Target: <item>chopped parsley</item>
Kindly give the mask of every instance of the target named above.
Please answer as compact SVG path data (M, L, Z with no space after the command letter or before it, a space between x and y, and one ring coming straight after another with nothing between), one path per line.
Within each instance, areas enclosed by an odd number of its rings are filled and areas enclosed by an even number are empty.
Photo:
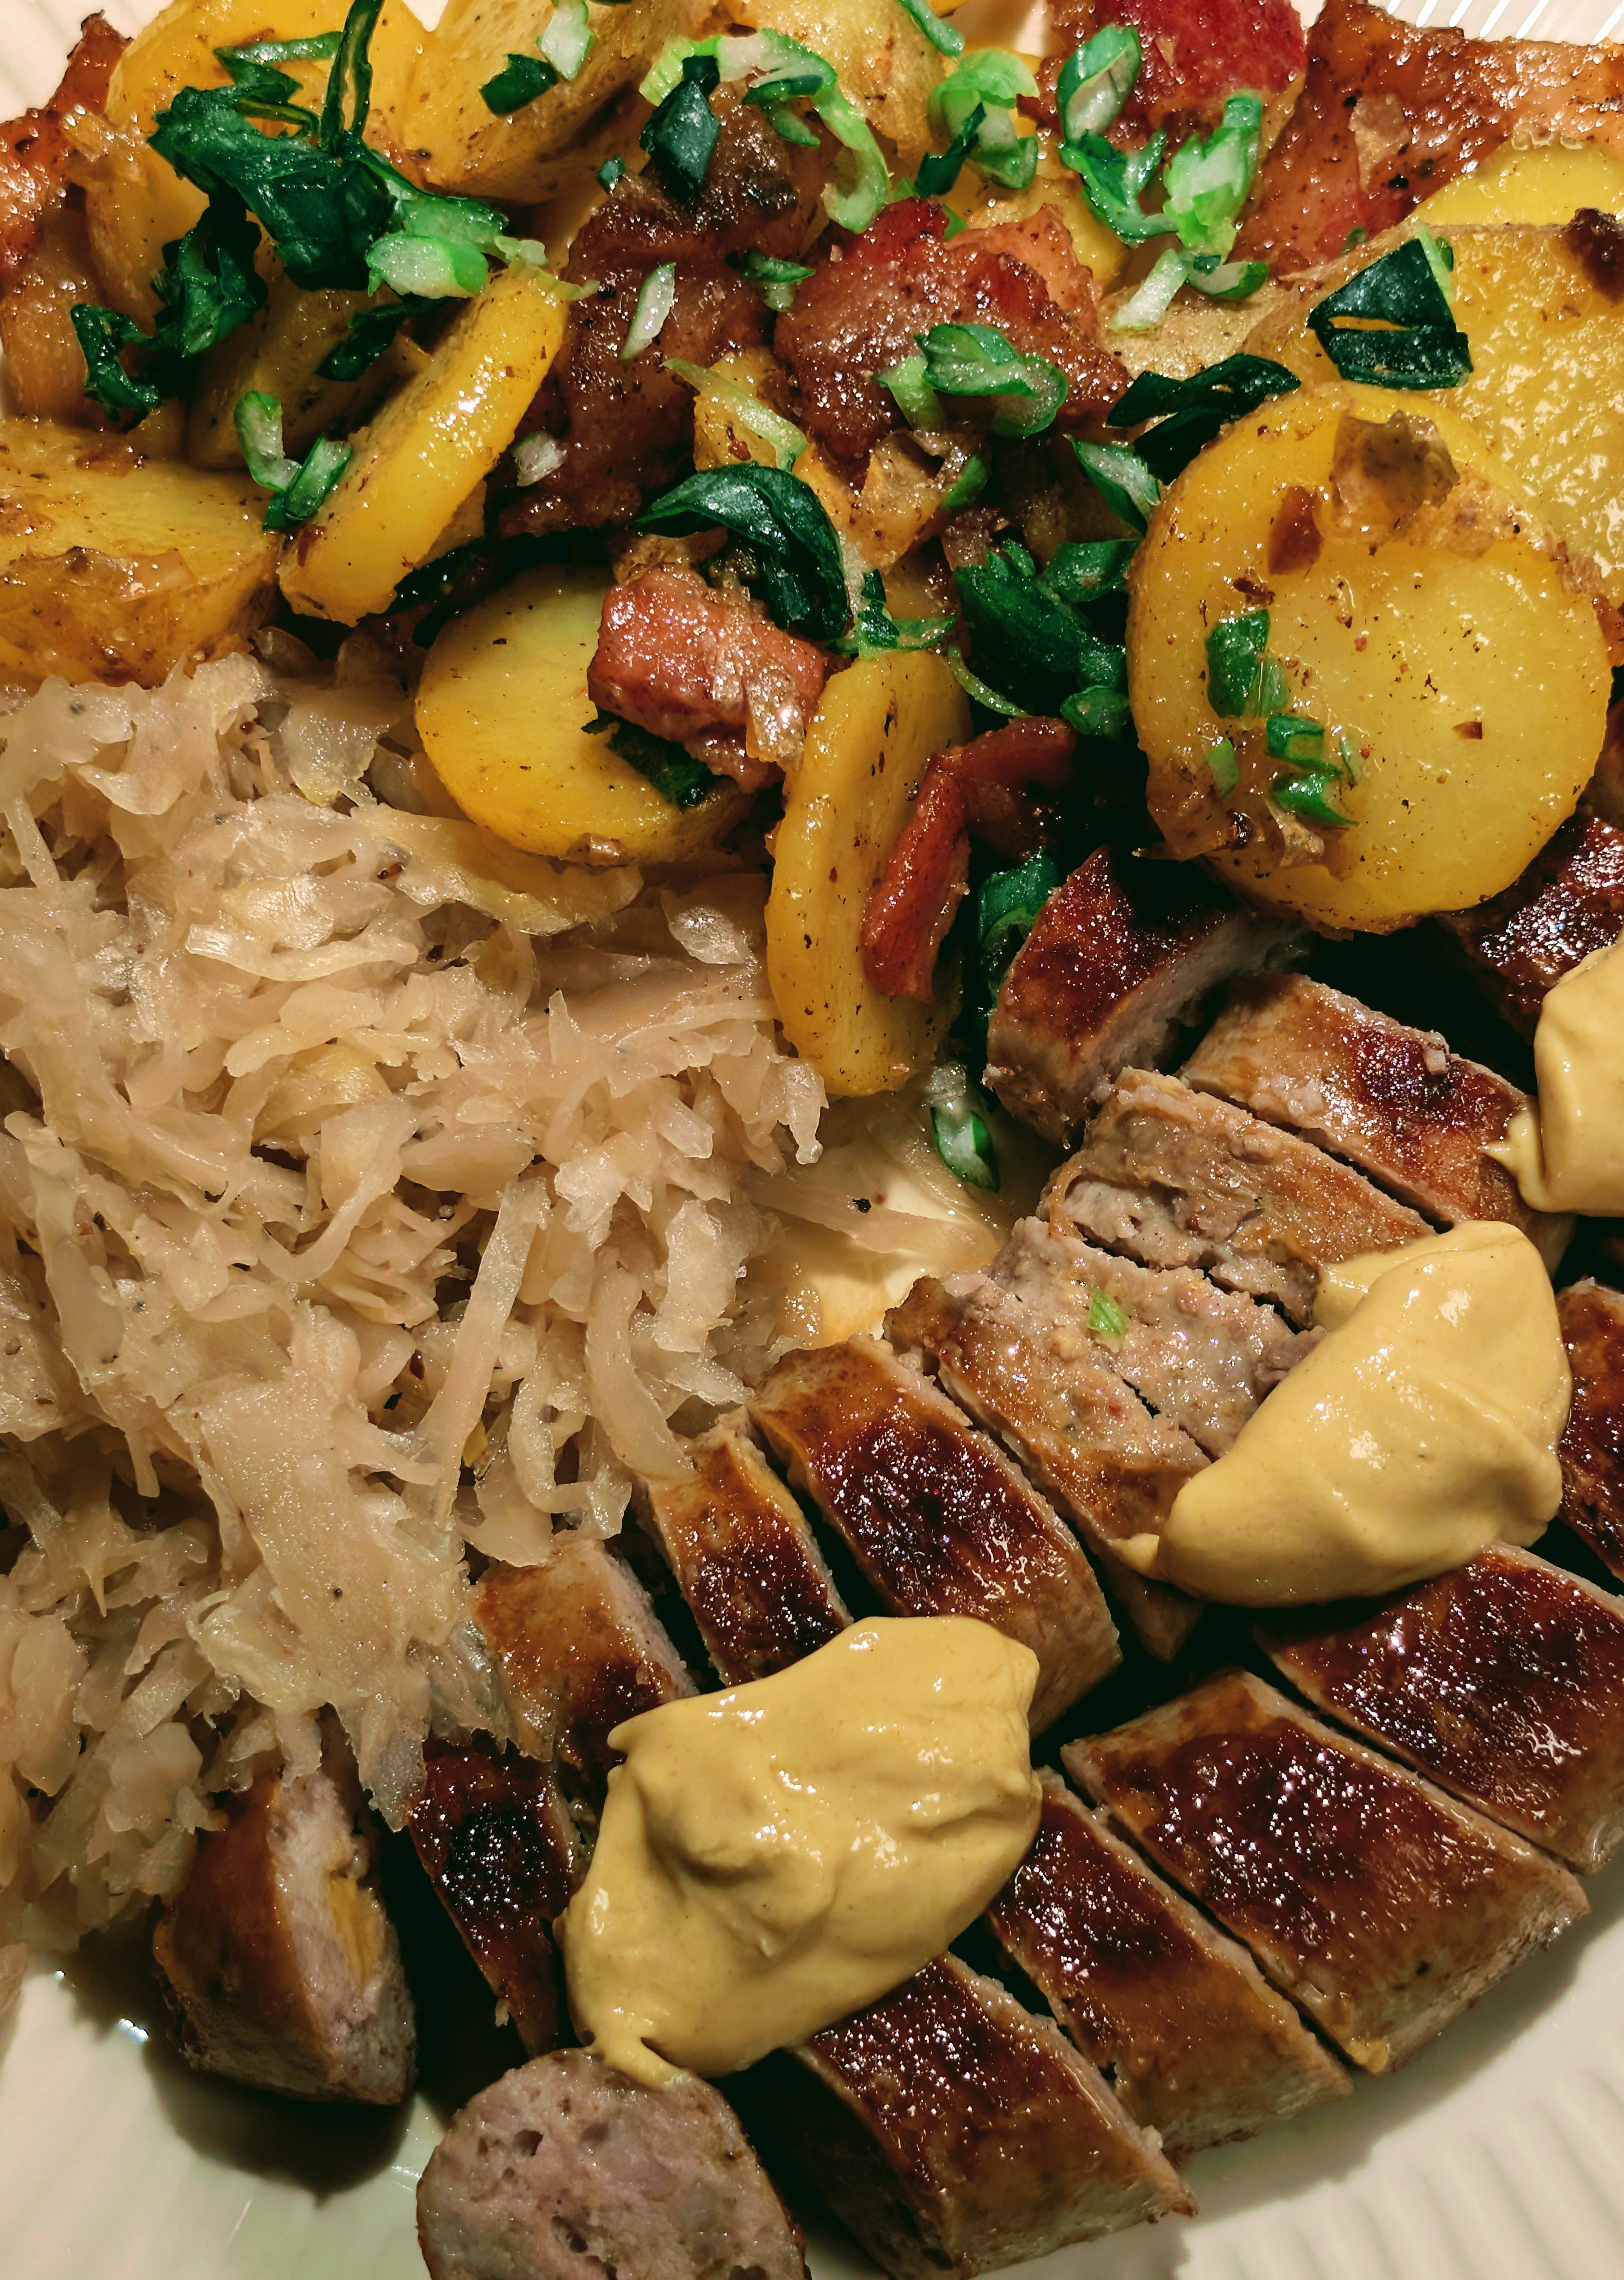
M1112 512L1131 529L1143 536L1148 526L1148 519L1160 497L1161 484L1140 454L1128 445L1095 443L1072 438L1073 449L1081 467Z
M637 725L600 712L586 726L587 735L605 735L617 755L646 778L669 804L683 811L699 805L716 790L719 779L704 763L693 758L680 744L658 737Z
M1205 643L1209 705L1213 712L1224 718L1258 719L1286 712L1290 696L1278 664L1268 656L1271 616L1266 609L1257 609L1221 621L1209 631Z
M965 1027L979 1053L983 1052L987 1024L1009 967L1046 902L1060 882L1060 871L1052 855L1041 849L1020 863L989 872L973 890L971 948L966 961Z
M1338 829L1351 828L1353 820L1330 804L1332 796L1343 781L1340 772L1332 766L1305 771L1299 774L1276 776L1271 788L1271 795L1277 805L1306 823L1321 828Z
M700 196L720 134L720 127L709 98L720 82L720 70L715 55L695 51L682 58L679 78L643 128L639 138L670 194L681 202L692 204Z
M487 109L497 116L508 116L531 104L558 83L559 73L552 65L537 55L510 52L502 69L479 89L481 97Z
M1019 352L1000 328L979 323L938 325L916 337L924 362L923 381L935 394L989 397L997 400L993 433L1026 437L1050 427L1068 394L1066 375L1048 359Z
M1305 715L1291 713L1270 713L1266 721L1266 743L1270 758L1317 767L1325 760L1326 731L1322 723Z
M636 520L635 528L680 535L720 525L742 543L742 574L779 625L816 641L831 642L844 630L848 615L843 562L838 537L819 497L807 484L786 470L750 463L697 472L652 503Z
M1121 690L1126 685L1126 655L1120 644L1104 639L1087 624L1079 606L1065 599L1038 574L1033 557L1012 539L978 564L966 564L957 572L959 597L977 673L995 690L1011 692L1003 709L1058 713L1066 699L1088 689Z
M916 620L897 620L890 612L881 573L870 570L862 577L859 601L851 629L833 644L843 652L865 658L886 651L938 649L953 632L958 620L951 614Z
M1473 369L1468 340L1455 322L1444 286L1444 250L1429 235L1413 236L1358 273L1310 312L1307 323L1342 378L1397 389L1428 389L1455 386L1470 375Z
M1174 379L1151 372L1142 373L1111 408L1106 424L1122 428L1153 420L1157 424L1138 438L1133 449L1160 484L1169 482L1228 424L1272 397L1298 389L1301 381L1283 365L1256 356L1236 354L1187 379Z

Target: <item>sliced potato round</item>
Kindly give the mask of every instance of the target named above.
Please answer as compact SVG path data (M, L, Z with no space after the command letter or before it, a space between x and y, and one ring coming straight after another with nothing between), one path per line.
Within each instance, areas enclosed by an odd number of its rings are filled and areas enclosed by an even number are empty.
M1447 391L1417 391L1412 401L1435 405L1468 421L1499 459L1501 479L1532 496L1570 543L1596 561L1610 598L1624 603L1624 512L1616 470L1624 460L1624 304L1598 282L1559 227L1528 226L1441 229L1454 255L1452 289L1454 318L1469 340L1473 373ZM1308 310L1369 259L1368 248L1274 307L1244 342L1248 351L1277 358L1311 382L1335 381L1335 368L1305 323Z
M749 799L724 779L697 806L679 808L612 749L606 738L584 732L596 710L587 692L587 670L596 646L606 582L596 572L548 566L533 572L452 622L429 652L417 698L417 722L426 750L444 787L466 814L512 845L551 858L597 862L687 860L710 846L744 813Z
M955 997L943 986L933 1005L880 996L866 982L858 943L869 897L884 869L930 755L966 740L972 728L967 702L948 664L932 653L917 651L862 660L828 681L800 760L788 779L766 912L767 968L780 1023L801 1056L817 1065L832 1096L864 1095L894 1090L931 1062L955 1011Z
M449 525L511 443L563 339L567 304L546 280L519 269L498 274L453 322L422 369L388 399L373 422L356 437L355 456L345 475L289 549L282 566L281 588L296 611L350 624L386 609L404 575L429 558Z
M1624 158L1596 142L1570 147L1556 142L1522 148L1507 142L1471 172L1459 174L1420 204L1417 215L1435 228L1462 226L1564 223L1583 206L1617 214L1624 205Z
M1430 400L1338 384L1278 398L1228 430L1164 495L1135 566L1128 630L1129 693L1150 768L1151 811L1177 854L1206 857L1251 898L1331 929L1389 930L1429 912L1472 905L1508 886L1574 805L1601 749L1611 675L1589 582L1541 517L1497 482L1500 462L1470 428ZM1320 723L1333 770L1323 799L1348 824L1324 828L1301 795L1303 754L1271 751L1265 720L1215 711L1210 697L1208 636L1218 626L1266 610L1276 681L1266 710Z
M263 530L264 494L244 477L206 474L171 460L146 457L138 444L39 420L0 420L0 675L160 682L177 664L240 645L273 606L279 540Z

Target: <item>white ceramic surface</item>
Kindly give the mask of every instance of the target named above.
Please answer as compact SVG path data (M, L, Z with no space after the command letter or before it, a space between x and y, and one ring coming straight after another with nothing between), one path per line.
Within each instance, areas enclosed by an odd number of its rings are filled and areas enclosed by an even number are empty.
M1624 1860L1590 1883L1591 1918L1510 1979L1396 2078L1363 2081L1346 2103L1249 2145L1199 2156L1189 2171L1202 2214L1020 2267L1028 2280L1620 2280L1624 2274ZM412 2227L412 2186L443 2122L422 2099L407 2117L306 2114L191 2076L171 2057L153 2020L133 2023L117 1962L89 1953L69 1973L35 1978L0 2042L0 2280L422 2280ZM1422 24L1459 23L1474 33L1603 38L1624 26L1624 0L1409 0L1398 12ZM0 109L5 115L50 92L81 11L75 0L0 0ZM847 2246L814 2239L817 2280L858 2280L872 2268ZM104 0L107 14L126 30L155 12L150 0ZM970 0L1004 13L1012 0Z

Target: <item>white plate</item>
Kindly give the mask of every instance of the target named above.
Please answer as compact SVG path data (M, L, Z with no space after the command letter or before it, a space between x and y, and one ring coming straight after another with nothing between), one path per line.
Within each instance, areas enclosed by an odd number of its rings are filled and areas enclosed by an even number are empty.
M1189 2171L1202 2213L1020 2268L1027 2280L1617 2280L1624 2272L1624 1861L1590 1883L1591 1917L1510 1979L1396 2078L1362 2081L1350 2100L1251 2144L1199 2156ZM423 2280L412 2229L412 2188L443 2122L420 2099L406 2117L296 2111L191 2075L127 2015L115 1965L90 1952L67 1973L35 1978L0 2045L0 2273L7 2280ZM1474 33L1603 38L1624 24L1624 0L1411 0L1397 11L1418 23L1459 23ZM78 0L0 0L0 110L6 115L49 94L81 11ZM872 2268L827 2239L813 2243L818 2280L858 2280ZM106 0L106 13L125 30L157 12L152 0Z

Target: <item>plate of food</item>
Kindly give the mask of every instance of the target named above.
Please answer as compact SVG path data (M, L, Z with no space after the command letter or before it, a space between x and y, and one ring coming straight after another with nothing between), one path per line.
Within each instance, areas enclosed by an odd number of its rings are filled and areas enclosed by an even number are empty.
M1624 54L1600 5L1296 12L1282 0L183 0L76 21L56 0L12 0L0 187L0 2203L16 2280L851 2280L1028 2268L1043 2280L1589 2280L1623 2255L1624 1416Z

